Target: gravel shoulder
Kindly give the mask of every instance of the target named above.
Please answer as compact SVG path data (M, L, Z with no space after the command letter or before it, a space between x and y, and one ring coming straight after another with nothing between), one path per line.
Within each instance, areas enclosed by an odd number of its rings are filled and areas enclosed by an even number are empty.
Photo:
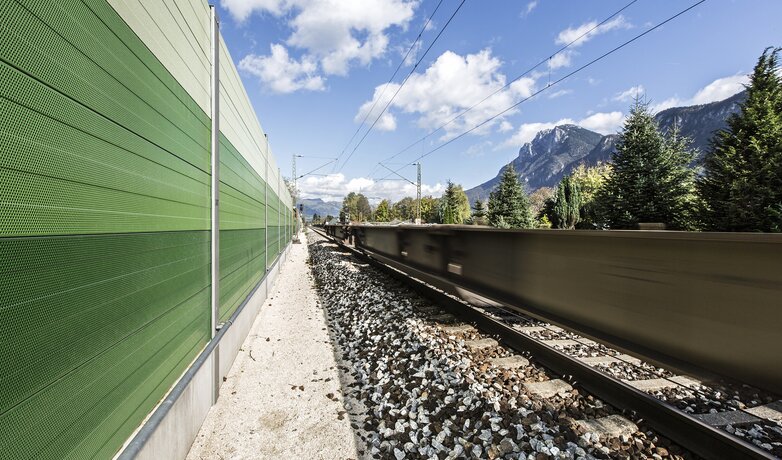
M484 458L523 458L528 460L588 458L694 458L691 454L643 426L642 421L625 419L622 413L565 381L533 363L534 358L525 354L511 358L513 353L479 331L455 323L443 310L339 249L335 244L313 237L310 246L312 271L328 319L331 337L342 360L338 367L345 377L345 402L355 409L350 417L358 427L360 458L421 459ZM497 364L514 359L521 364L510 367Z
M302 236L302 244L293 245L287 263L283 266L271 296L263 305L241 350L221 389L220 398L209 414L191 448L188 459L269 459L290 458L313 459L354 459L358 457L354 432L341 395L341 383L325 320L307 263L307 240Z

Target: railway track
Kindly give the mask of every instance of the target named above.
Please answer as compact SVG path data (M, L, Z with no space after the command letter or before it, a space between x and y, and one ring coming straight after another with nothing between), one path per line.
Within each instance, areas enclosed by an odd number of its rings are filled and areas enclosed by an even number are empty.
M604 373L679 409L695 419L744 439L777 457L782 456L782 402L772 394L745 384L723 381L706 382L668 370L556 326L504 308L479 308L483 313L508 325L514 329Z
M432 312L434 321L457 322L457 324L440 326L447 336L485 354L484 347L500 362L525 362L510 360L509 350L513 350L521 359L540 364L549 373L541 385L516 385L533 396L539 387L544 395L559 398L576 388L594 396L597 404L616 408L596 417L597 410L593 407L589 418L573 421L587 432L599 429L602 423L608 428L613 426L619 440L635 423L652 428L663 437L673 441L672 445L684 456L689 451L706 458L772 458L779 454L782 431L779 427L779 403L771 396L755 389L725 384L709 385L669 371L543 321L500 307L474 307L377 260L359 250L343 245L349 251L409 286L447 312ZM657 453L640 450L631 454L653 457Z

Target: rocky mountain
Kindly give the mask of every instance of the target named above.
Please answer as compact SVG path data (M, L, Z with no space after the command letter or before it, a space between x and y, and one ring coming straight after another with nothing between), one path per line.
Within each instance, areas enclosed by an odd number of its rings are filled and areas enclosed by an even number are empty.
M601 162L610 161L618 136L614 134L604 135L573 125L563 125L538 132L534 139L520 148L518 155L512 162L519 176L525 182L528 192L543 187L555 187L560 179L581 163L591 166ZM698 149L698 159L703 155L714 132L723 128L729 115L738 110L738 105L746 96L745 92L741 92L727 99L703 105L669 108L658 113L655 117L663 130L670 129L676 122L683 134L693 139L693 147ZM487 200L490 192L499 182L502 168L494 178L466 191L468 197L471 203L478 199Z
M539 132L532 141L522 146L517 157L512 162L515 169L521 178L525 180L529 191L558 181L567 166L588 156L604 136L597 133L575 125L568 124L545 130ZM502 168L496 177L466 192L471 203L478 197L485 200L499 182Z
M304 204L304 215L308 221L313 218L311 217L316 213L322 217L326 217L328 214L338 218L342 206L340 202L334 201L325 201L319 198L315 198L313 199L300 199L298 204Z
M699 158L708 148L709 142L714 132L725 127L726 120L730 115L738 110L738 104L744 101L747 93L743 91L724 100L703 105L676 107L661 111L655 117L662 128L670 128L674 123L678 123L682 133L693 140L693 146L699 150Z

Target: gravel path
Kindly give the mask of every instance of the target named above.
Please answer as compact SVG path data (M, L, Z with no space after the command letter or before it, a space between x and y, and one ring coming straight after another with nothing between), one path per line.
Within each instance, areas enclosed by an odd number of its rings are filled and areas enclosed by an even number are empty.
M511 356L511 352L499 346L477 349L474 340L487 338L476 331L446 332L444 325L432 320L441 313L438 308L365 264L358 263L331 243L314 239L310 247L312 270L329 322L331 335L343 360L338 366L344 373L346 403L357 409L350 414L358 427L359 453L363 458L517 458L536 459L559 458L691 458L682 449L641 426L617 437L607 438L586 430L576 420L591 420L619 412L573 387L546 398L530 392L525 384L559 378L532 363L514 370L493 365L490 359Z
M288 260L282 268L271 297L264 304L222 388L218 402L211 409L191 449L187 459L354 459L358 457L353 429L341 396L340 376L330 342L325 319L307 265L307 244L304 238L302 244L292 245Z

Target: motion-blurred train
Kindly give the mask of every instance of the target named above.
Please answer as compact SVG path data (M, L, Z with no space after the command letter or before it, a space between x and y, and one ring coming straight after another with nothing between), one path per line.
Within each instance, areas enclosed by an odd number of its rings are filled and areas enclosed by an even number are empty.
M473 226L436 225L431 226L325 225L328 235L351 244L368 256L476 305L504 305L575 331L662 365L706 379L723 377L782 393L782 234L768 234L637 231L507 230Z

